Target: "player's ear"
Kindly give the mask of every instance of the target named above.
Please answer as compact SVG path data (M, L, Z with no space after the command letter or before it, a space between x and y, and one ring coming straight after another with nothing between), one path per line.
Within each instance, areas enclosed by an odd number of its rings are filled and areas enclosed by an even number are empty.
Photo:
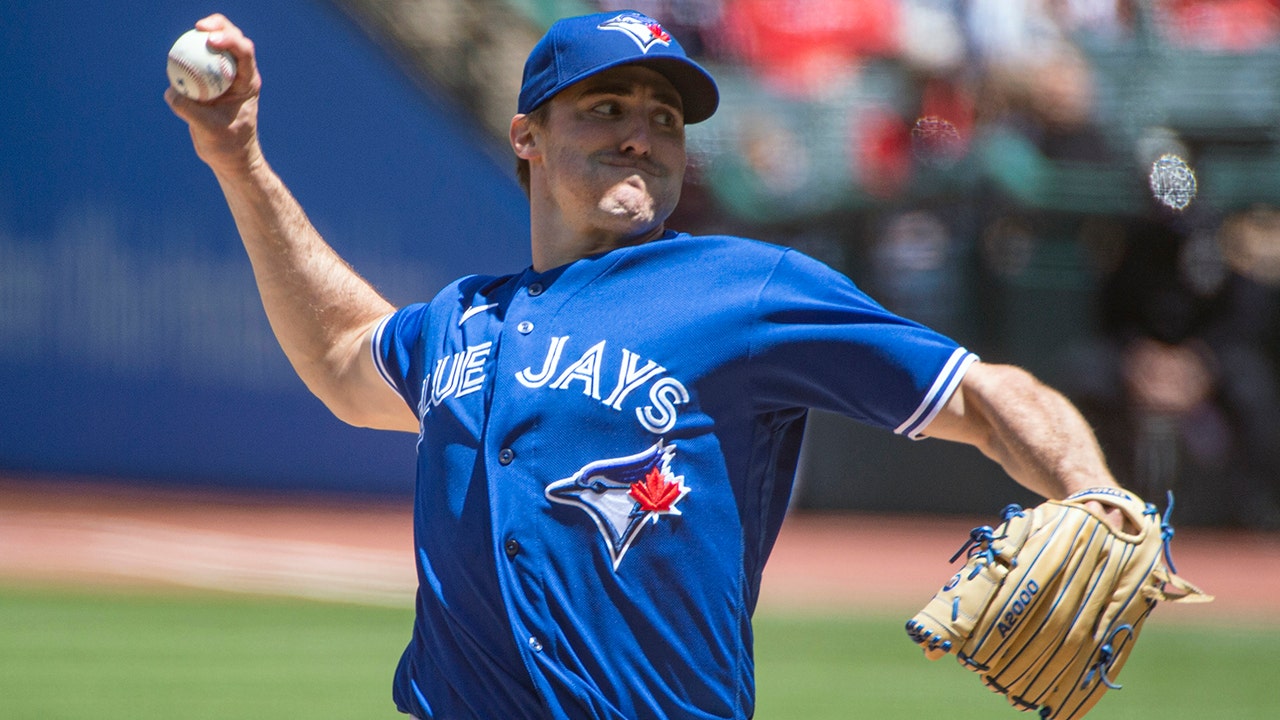
M537 143L535 124L527 114L517 114L512 119L510 129L510 142L516 156L523 160L531 160L538 156L540 152Z

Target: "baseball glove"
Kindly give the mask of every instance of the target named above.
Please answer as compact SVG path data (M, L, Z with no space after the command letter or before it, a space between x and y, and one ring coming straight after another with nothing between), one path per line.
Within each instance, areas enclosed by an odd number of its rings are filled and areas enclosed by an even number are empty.
M985 684L1021 710L1036 710L1047 720L1070 720L1084 716L1107 690L1120 687L1114 681L1135 644L1142 625L1158 601L1205 602L1213 598L1177 576L1168 551L1173 531L1164 515L1132 493L1116 488L1095 488L1025 510L1014 504L1004 509L1000 526L975 528L952 562L967 554L966 563L906 626L907 632L931 660L953 652L962 665L980 674ZM1115 531L1086 505L1090 500L1122 510L1127 527Z

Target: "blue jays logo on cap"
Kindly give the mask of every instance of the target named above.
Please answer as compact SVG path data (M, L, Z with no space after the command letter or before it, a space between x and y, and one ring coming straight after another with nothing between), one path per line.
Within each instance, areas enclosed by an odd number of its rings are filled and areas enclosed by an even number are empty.
M592 518L604 538L615 572L629 548L646 525L656 524L662 515L682 515L676 504L690 492L682 476L674 475L670 466L676 450L675 445L665 445L661 440L649 449L635 455L591 462L569 477L552 483L546 487L544 494L551 501L580 508Z
M639 14L626 14L620 15L598 25L598 29L619 31L625 33L632 38L644 53L648 52L649 48L655 44L669 46L672 38L657 21Z
M679 43L657 20L636 11L624 11L567 18L556 21L532 50L526 62L516 111L525 114L533 111L570 85L612 68L630 64L640 64L661 74L673 85L682 100L685 124L701 122L714 113L719 101L718 88L709 73L687 55Z

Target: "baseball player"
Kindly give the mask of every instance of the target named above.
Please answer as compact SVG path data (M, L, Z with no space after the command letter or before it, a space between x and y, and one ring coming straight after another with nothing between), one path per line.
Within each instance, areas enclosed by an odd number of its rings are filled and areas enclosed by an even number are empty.
M355 425L418 433L414 559L419 579L413 635L394 675L396 707L418 718L747 718L755 710L751 622L764 566L786 512L808 407L833 411L911 438L933 437L974 444L1019 482L1048 498L1113 483L1092 433L1071 404L1018 368L987 364L948 337L885 310L839 273L793 250L733 236L692 237L665 226L679 196L686 160L684 125L708 119L718 106L717 84L655 19L630 11L563 19L553 25L529 56L509 137L530 202L532 264L513 274L463 277L425 303L394 309L332 251L264 159L255 134L260 81L252 42L220 14L201 20L212 47L233 52L241 70L228 94L204 105L167 93L173 111L189 124L197 155L215 172L237 223L272 326L300 377L337 416Z

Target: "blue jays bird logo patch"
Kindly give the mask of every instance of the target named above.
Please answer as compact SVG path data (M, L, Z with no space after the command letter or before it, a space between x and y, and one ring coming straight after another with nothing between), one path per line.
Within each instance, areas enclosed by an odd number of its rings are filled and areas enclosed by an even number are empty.
M648 50L655 44L669 46L672 39L671 35L655 20L638 13L626 13L598 25L598 29L624 32L637 44L642 52L647 54Z
M665 445L661 440L646 451L630 456L596 461L588 464L569 477L552 483L545 488L545 496L551 501L580 508L593 519L604 538L616 571L628 549L647 524L656 524L661 516L682 514L676 504L691 491L684 483L684 477L672 474L670 466L676 450L676 445Z

